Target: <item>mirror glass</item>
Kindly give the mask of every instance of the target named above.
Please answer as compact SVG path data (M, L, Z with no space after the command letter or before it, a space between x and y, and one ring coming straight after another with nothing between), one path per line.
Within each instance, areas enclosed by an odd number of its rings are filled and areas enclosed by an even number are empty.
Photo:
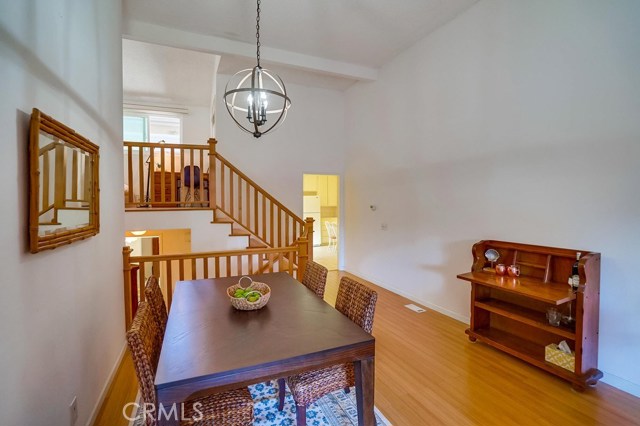
M36 109L32 113L30 144L30 192L30 233L31 251L35 252L52 248L97 234L98 230L98 178L98 147L71 129Z

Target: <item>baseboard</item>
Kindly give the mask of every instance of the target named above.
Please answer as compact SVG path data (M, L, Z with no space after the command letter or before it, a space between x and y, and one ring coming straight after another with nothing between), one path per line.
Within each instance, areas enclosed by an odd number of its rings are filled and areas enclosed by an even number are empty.
M94 407L87 423L86 422L86 426L92 426L94 423L101 407L104 402L109 389L121 364L126 353L127 347L126 341L115 364L112 368L106 382Z
M457 320L466 324L470 324L470 318L429 302L415 297L393 286L386 283L382 280L376 277L370 276L360 271L353 271L355 272L348 271L369 281L379 286L420 304L430 309L438 312Z
M640 397L640 385L629 381L607 372L603 372L603 377L601 381L630 394L636 397Z

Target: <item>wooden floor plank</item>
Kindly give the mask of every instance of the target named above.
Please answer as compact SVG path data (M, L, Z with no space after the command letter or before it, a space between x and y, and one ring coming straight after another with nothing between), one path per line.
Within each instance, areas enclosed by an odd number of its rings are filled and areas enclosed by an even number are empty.
M376 339L376 373L375 404L394 426L452 425L564 425L640 425L640 399L603 383L582 393L575 392L570 384L530 365L481 343L471 343L464 332L468 325L431 310L418 314L403 307L409 300L345 272L330 271L324 299L331 304L335 303L340 276L350 276L376 289L379 294L373 332ZM131 358L127 355L118 373L96 425L125 426L129 423L122 416L122 406L135 398L137 387Z

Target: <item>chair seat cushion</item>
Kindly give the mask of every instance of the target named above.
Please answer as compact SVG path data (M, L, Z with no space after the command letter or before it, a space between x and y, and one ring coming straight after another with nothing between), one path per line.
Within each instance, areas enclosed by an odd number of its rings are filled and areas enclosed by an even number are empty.
M328 393L341 389L354 386L355 382L354 368L351 362L346 364L341 364L292 376L287 378L287 382L297 405L308 405Z
M253 401L249 391L246 387L241 389L215 394L208 395L204 397L188 401L184 405L184 419L190 419L181 421L181 425L190 426L211 426L215 425L236 426L252 425L253 421Z

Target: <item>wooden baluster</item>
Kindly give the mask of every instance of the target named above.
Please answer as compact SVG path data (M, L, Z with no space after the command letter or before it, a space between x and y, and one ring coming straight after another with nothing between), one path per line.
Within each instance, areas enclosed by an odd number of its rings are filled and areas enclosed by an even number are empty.
M298 237L297 232L297 222L294 218L294 220L292 220L292 228L293 226L292 235L293 238L292 239L294 243L296 239L297 240Z
M281 214L282 216L282 211L280 206L278 206L277 224L278 240L278 247L282 247L282 238L281 240L282 235L282 231L281 227L282 225L282 221Z
M236 271L237 271L236 275L243 275L242 260L242 255L238 255L236 258L237 262L236 267Z
M138 149L138 163L139 169L138 167L139 189L139 197L143 205L147 204L149 200L146 198L146 194L144 184L144 164L143 160L144 154L144 147L140 146ZM130 191L134 190L131 187Z
M184 188L185 180L185 176L184 171L185 167L184 160L185 157L183 148L180 148L180 199L182 206L186 206L186 204L182 204L186 199L186 196L183 196L183 193L186 194L186 192Z
M189 188L191 195L191 200L190 207L193 207L193 204L195 200L196 189L195 188L195 182L194 175L195 177L194 156L194 151L193 149L189 149L190 157L189 172L190 170L190 188Z
M163 147L159 148L161 153L160 162L160 184L161 200L159 200L163 203L163 207L166 200L166 192L165 187L166 189L165 174L165 149L166 148Z
M146 281L147 277L146 276L146 262L139 262L139 273L138 292L139 300L144 302L145 298L144 288Z
M250 274L250 275L254 273L253 266L253 254L249 254L248 257L248 274Z
M208 263L209 259L207 257L203 257L202 259L203 263L203 278L207 279L209 278L208 267Z
M192 280L197 279L197 269L196 258L192 258L191 261L191 278Z
M289 236L290 238L289 227L289 215L287 214L285 214L285 245L288 246L290 245L290 241Z
M251 229L251 219L250 215L251 211L250 206L250 186L248 182L245 183L246 189L246 208L245 206L246 212L246 225L248 229ZM254 229L253 232L257 234L257 229Z
M258 188L253 188L253 226L255 227L256 231L256 235L260 235L259 230L260 229L259 224L258 217L259 219L258 212Z
M229 181L230 185L229 192L230 199L229 212L231 215L231 217L235 219L234 210L234 190L233 173L234 175L233 169L229 168Z
M152 145L150 148L150 154L148 167L149 169L149 181L148 185L149 191L149 196L152 204L155 200L155 185L154 187L155 181L155 149Z
M244 224L243 221L243 197L242 184L242 180L240 175L238 175L238 180L237 178L238 186L238 221L240 224Z
M225 277L231 276L231 272L232 268L231 267L231 258L230 256L226 256L226 264Z
M273 247L275 246L274 231L274 211L273 207L274 207L273 203L270 199L269 202L269 210L270 230L270 246Z
M131 324L133 319L132 311L133 305L131 290L131 272L130 255L133 250L129 247L125 246L122 251L123 257L123 267L124 289L124 297L125 319L125 330L129 330Z
M287 255L288 265L289 266L288 270L288 274L293 277L294 276L293 272L294 268L293 269L294 264L294 260L293 251L289 251Z
M274 255L273 253L269 253L268 255L268 259L269 265L268 270L270 273L274 272Z
M171 201L172 203L176 203L178 202L178 198L176 195L176 186L175 159L175 148L172 147L170 150L170 154L171 158L170 163L171 170L169 175L171 180Z
M133 172L132 147L128 145L127 150L127 164L128 172L127 176L128 188L128 203L133 204L134 187L133 186ZM87 173L87 170L84 171Z
M170 310L172 300L173 288L172 264L172 260L167 260L166 265L166 284L167 294L166 292L167 298L167 306Z
M206 195L204 180L205 169L204 168L204 150L200 149L199 152L200 177L200 184L199 188L200 198L200 207L202 207L203 203L203 201L208 201L206 198L207 193Z
M307 235L307 254L309 258L309 260L313 260L313 219L312 217L308 217L305 221L305 225L304 223L305 228L303 232Z
M297 279L301 280L304 274L306 267L307 262L309 259L309 255L308 251L309 245L307 240L305 237L301 237L298 241L297 254L298 259L297 263L298 267L297 274Z
M209 194L210 202L209 207L213 209L217 208L217 176L216 172L217 170L216 147L217 141L213 138L208 139L209 149L209 188L210 196Z
M221 180L220 191L221 195L220 200L220 207L225 211L229 211L226 207L225 185L225 164L221 162L220 169L220 182Z
M267 241L266 240L267 235L266 206L266 198L264 194L261 194L262 198L262 227L263 235L262 233L263 240ZM270 246L272 245L270 241Z
M215 278L219 278L220 276L220 260L218 256L217 255L214 259L215 273Z
M184 280L184 259L179 259L179 279L180 281Z

